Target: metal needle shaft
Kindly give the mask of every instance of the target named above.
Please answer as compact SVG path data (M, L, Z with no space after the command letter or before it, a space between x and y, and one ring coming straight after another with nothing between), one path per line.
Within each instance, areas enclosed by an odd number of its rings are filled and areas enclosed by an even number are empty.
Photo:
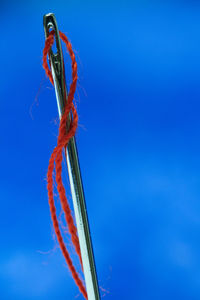
M88 296L88 300L100 300L98 284L95 265L93 252L91 239L86 208L83 188L78 157L76 144L75 137L70 139L65 155L66 157L68 170L73 203L74 207L76 221L78 234L80 245L86 288ZM67 93L66 85L65 80L65 75L62 51L60 41L59 34L55 17L53 14L48 14L44 16L44 28L46 37L48 36L50 28L54 30L55 34L57 53L53 53L51 49L49 55L56 94L58 109L60 118L61 118L65 105L65 101ZM66 126L67 129L67 123Z

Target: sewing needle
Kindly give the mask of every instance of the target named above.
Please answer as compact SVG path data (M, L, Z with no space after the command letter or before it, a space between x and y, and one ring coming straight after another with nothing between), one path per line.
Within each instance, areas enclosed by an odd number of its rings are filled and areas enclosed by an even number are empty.
M84 274L88 300L100 300L98 284L95 264L91 239L86 208L85 200L80 169L77 150L76 144L75 137L72 137L69 142L68 146L65 152L68 170L73 203L74 208L81 253L83 265L83 270ZM49 57L56 95L57 102L60 120L64 110L65 104L65 99L67 99L67 91L65 79L65 74L62 51L57 23L54 14L50 13L45 15L43 19L44 26L45 36L48 37L50 30L54 30L56 43L57 52L54 54L52 48L49 53ZM70 121L70 115L69 118ZM66 126L67 129L67 123Z

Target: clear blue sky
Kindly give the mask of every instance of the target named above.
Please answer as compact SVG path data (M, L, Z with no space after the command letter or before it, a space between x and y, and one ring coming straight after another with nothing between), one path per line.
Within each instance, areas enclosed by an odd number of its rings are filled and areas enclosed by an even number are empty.
M1 137L0 210L0 300L51 300L82 299L67 269L54 237L49 211L46 187L46 175L50 154L56 143L58 118L55 94L42 68L42 51L44 43L43 14L54 11L60 29L67 34L76 52L78 61L79 82L76 97L80 121L77 138L80 160L100 286L106 290L104 299L149 300L171 299L196 300L200 298L200 36L200 4L196 1L56 1L1 1L0 8L1 31L0 116ZM66 73L69 84L70 74L69 59L66 55ZM66 237L66 243L74 254L69 241Z

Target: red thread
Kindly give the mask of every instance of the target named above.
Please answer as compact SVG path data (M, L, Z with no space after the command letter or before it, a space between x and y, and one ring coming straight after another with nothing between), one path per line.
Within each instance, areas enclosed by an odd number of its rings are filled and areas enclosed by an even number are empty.
M59 195L63 211L64 211L66 222L67 222L72 241L79 259L82 266L82 262L79 241L77 234L77 231L71 212L66 195L64 186L62 180L62 150L66 148L70 139L74 136L77 128L78 120L78 115L74 106L73 101L76 88L77 80L77 65L71 43L69 42L67 38L63 33L59 31L60 37L66 45L69 54L71 59L72 73L72 83L71 83L68 96L62 117L60 122L59 133L57 141L57 145L54 149L50 157L47 175L47 184L49 203L51 215L55 232L62 252L76 284L83 295L87 300L87 293L82 281L79 276L74 266L71 258L63 240L60 229L56 213L56 209L54 201L53 192L53 171L55 166L56 174L56 178L57 188ZM53 79L51 71L48 66L47 60L47 56L54 42L54 31L51 31L45 42L45 46L43 52L43 67L52 84L53 84ZM66 126L69 114L70 112L72 116L70 126L68 131L66 131Z

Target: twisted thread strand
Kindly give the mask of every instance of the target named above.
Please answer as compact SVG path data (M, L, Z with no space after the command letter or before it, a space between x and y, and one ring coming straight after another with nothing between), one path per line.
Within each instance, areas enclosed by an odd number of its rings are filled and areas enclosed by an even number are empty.
M62 39L66 46L71 59L72 73L72 82L69 91L63 114L60 121L59 132L57 140L57 145L54 149L51 155L49 162L47 176L47 186L49 203L51 215L52 220L54 228L61 250L74 279L74 280L86 300L87 298L87 293L82 281L79 276L73 264L72 260L66 247L59 228L59 225L56 213L56 209L54 201L53 190L53 171L55 166L57 188L62 208L64 212L66 221L68 226L72 241L79 259L82 267L82 261L80 249L79 240L77 234L77 229L74 222L69 205L66 195L64 186L62 180L62 150L66 148L68 144L70 139L74 136L77 128L78 120L78 115L76 111L75 107L73 103L74 95L76 90L77 78L77 65L71 43L69 42L67 38L63 33L59 31L60 38ZM45 46L43 52L43 67L45 70L46 74L49 78L50 81L54 86L52 74L47 62L47 56L54 42L54 31L51 31L49 35L45 41ZM70 112L72 116L71 121L68 131L66 130L66 126L69 114Z

